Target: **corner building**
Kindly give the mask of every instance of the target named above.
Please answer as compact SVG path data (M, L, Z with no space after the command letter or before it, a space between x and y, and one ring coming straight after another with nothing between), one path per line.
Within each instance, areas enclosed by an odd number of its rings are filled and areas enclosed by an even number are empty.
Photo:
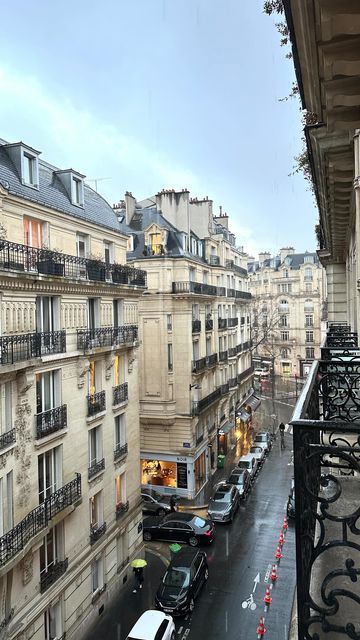
M192 198L186 189L179 192L165 189L152 198L139 202L128 192L115 209L124 218L130 232L132 246L127 258L136 266L147 271L148 289L139 302L139 330L141 342L140 385L141 484L163 492L172 492L191 499L200 492L215 469L219 455L225 455L233 444L242 438L245 446L247 427L251 415L252 379L249 306L251 295L248 290L246 258L242 248L236 247L235 236L230 232L228 215L213 216L212 200ZM250 412L242 412L243 422L234 416L246 402Z
M138 376L138 301L146 286L146 273L126 266L127 237L120 230L117 218L109 204L84 183L84 176L72 169L60 170L42 161L39 152L23 143L10 144L0 141L0 206L2 237L0 241L1 321L0 354L0 620L2 632L6 638L45 640L80 637L106 606L110 596L125 582L129 561L142 549L140 488L138 471L139 449Z

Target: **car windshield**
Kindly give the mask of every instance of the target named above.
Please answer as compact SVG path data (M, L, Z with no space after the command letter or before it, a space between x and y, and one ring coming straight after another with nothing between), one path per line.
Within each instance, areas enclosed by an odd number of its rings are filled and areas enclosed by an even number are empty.
M168 586L173 587L183 588L188 586L190 582L190 573L187 569L180 567L172 568L168 571L166 573L163 579L163 583Z
M239 468L249 469L247 468L249 468L249 464L251 464L247 461L239 461L239 465L238 463Z
M250 450L251 453L261 453L262 451L261 447L251 447Z
M205 520L197 516L196 516L192 522L193 525L199 528L204 528L206 525L207 524Z
M244 476L242 475L234 475L230 476L229 482L233 484L237 484L239 485L243 484L244 478Z
M256 442L266 442L267 438L266 436L256 436L255 439Z
M215 502L228 502L231 500L231 496L230 492L218 491L217 491L214 496L213 499Z

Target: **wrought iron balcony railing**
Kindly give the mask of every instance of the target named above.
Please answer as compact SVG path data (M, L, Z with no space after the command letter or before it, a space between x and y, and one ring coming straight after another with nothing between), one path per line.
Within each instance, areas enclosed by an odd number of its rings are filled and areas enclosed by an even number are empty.
M208 259L208 263L211 265L215 266L219 266L220 264L220 257L216 255L210 255Z
M225 263L225 267L231 269L236 272L245 277L248 275L247 270L234 263L234 261L232 260L226 260Z
M192 415L198 415L201 413L215 402L221 397L221 391L220 387L219 387L205 397L198 401L193 401L192 406Z
M125 501L127 502L122 502L117 504L116 507L116 519L120 519L129 509L129 501Z
M13 364L17 362L24 361L50 354L63 353L66 351L66 331L51 331L53 332L35 333L31 333L7 336L0 336L0 361L1 365Z
M100 460L93 462L88 468L88 478L89 480L99 473L105 470L105 460L104 458Z
M251 341L250 340L245 342L242 345L242 350L244 351L250 349L252 345Z
M224 287L218 286L216 295L221 297L222 296L226 296L226 288Z
M126 457L128 453L128 443L124 443L126 444L117 444L114 450L114 461L117 461Z
M172 283L172 293L176 294L179 293L185 294L189 293L193 293L202 295L217 296L217 287L215 286L203 283L191 281L182 282L177 281Z
M215 430L216 426L216 424L214 423L210 425L209 424L208 430L209 435L211 433Z
M351 333L349 332L345 334L336 334L332 333L327 335L324 346L328 348L332 348L337 347L343 349L350 348L354 348L358 347L358 333Z
M234 377L229 379L228 383L230 388L238 387L237 386L237 378L236 376Z
M196 445L198 445L202 443L204 439L204 435L203 433L199 435L196 438Z
M165 246L162 244L155 244L151 245L145 245L143 253L144 256L156 256L165 255Z
M357 559L360 551L359 529L357 525L359 514L360 432L360 400L358 390L360 361L320 361L314 363L292 418L294 444L295 522L297 570L298 624L299 638L334 636L357 638L355 627L359 619L359 591L357 585L359 570Z
M215 353L205 357L205 361L206 367L212 367L216 365L217 363L217 353Z
M192 373L198 373L204 370L206 365L206 359L204 356L203 358L193 361L192 366Z
M237 355L237 348L236 346L234 347L229 347L228 350L228 357L236 357Z
M8 431L1 434L0 435L0 451L8 446L13 445L16 441L16 432L15 428L13 428Z
M251 292L237 290L236 289L235 296L237 299L241 299L248 300L252 298L252 296Z
M225 318L218 318L218 329L221 330L226 329L227 327L227 319Z
M242 382L243 380L247 378L253 373L254 369L254 367L252 366L242 372L237 374L237 380L238 384Z
M243 344L239 344L236 346L236 350L237 354L240 354L241 353L243 348L242 345Z
M213 320L211 319L206 319L205 324L205 329L206 331L210 331L213 330Z
M238 317L230 317L232 318L228 318L228 327L230 328L238 326L239 321Z
M113 388L113 406L123 403L128 401L128 383L126 382L121 384L114 387Z
M104 327L92 329L77 329L77 349L85 351L98 348L128 345L132 345L138 339L138 329L137 325L123 325L125 326L113 327Z
M16 526L1 537L0 538L0 566L3 566L20 552L30 540L46 527L53 518L67 507L72 505L81 498L81 475L77 473L75 479L65 485L46 498L44 502L27 514L23 520L19 522Z
M219 354L219 362L226 362L228 359L228 351L226 350L224 351L220 351Z
M234 298L236 294L235 289L231 288L227 288L227 297L229 297Z
M64 405L57 407L35 415L36 425L36 439L40 439L67 427L67 405Z
M68 278L103 282L133 286L146 287L146 271L133 268L127 265L111 264L98 260L60 253L49 249L41 249L6 241L0 240L0 270L15 270L30 273Z
M94 525L90 527L90 544L92 545L96 542L105 534L107 527L106 522L105 522L100 525Z
M43 593L59 579L66 571L68 567L68 558L64 559L66 560L56 562L55 564L49 567L48 571L41 575L40 582L40 593Z
M220 390L221 388L221 395L227 395L225 394L229 393L229 384L228 382L226 383L221 385Z
M199 320L192 320L192 333L197 333L201 332L201 321Z
M88 417L91 417L97 414L106 410L106 402L105 391L101 391L96 393L87 395L88 412L87 413Z

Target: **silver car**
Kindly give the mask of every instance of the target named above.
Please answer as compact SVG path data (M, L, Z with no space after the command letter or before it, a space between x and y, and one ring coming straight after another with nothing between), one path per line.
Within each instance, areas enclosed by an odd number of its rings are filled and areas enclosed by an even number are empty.
M254 456L257 461L259 467L261 467L265 459L265 450L262 446L258 445L254 445L250 447L250 449L249 453Z
M163 495L154 490L150 489L143 488L141 491L142 505L142 512L145 514L161 516L171 512L170 501L170 496Z
M213 521L224 522L232 522L234 516L239 507L240 496L236 486L226 483L218 485L213 496L210 500L208 506L208 515Z

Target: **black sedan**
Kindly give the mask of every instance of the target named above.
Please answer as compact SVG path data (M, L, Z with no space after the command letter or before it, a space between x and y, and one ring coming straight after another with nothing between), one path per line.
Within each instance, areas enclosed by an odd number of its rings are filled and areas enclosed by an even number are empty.
M208 515L213 521L224 522L232 522L234 516L239 507L240 496L236 487L232 484L224 484L219 484L212 498L210 499L208 507Z
M166 613L170 613L172 616L185 615L188 611L192 612L194 608L194 602L204 584L208 578L209 573L206 554L202 551L183 547L180 551L176 553L169 566L162 580L155 597L155 603L156 607Z
M241 499L245 499L247 496L251 488L251 476L247 470L241 470L237 467L232 471L230 476L227 481L230 484L234 485L238 490Z
M156 540L161 540L173 542L184 542L189 544L194 547L201 543L211 543L214 537L214 526L211 520L206 520L192 513L179 512L175 512L162 517L149 517L144 519L143 524L143 538L145 541Z

